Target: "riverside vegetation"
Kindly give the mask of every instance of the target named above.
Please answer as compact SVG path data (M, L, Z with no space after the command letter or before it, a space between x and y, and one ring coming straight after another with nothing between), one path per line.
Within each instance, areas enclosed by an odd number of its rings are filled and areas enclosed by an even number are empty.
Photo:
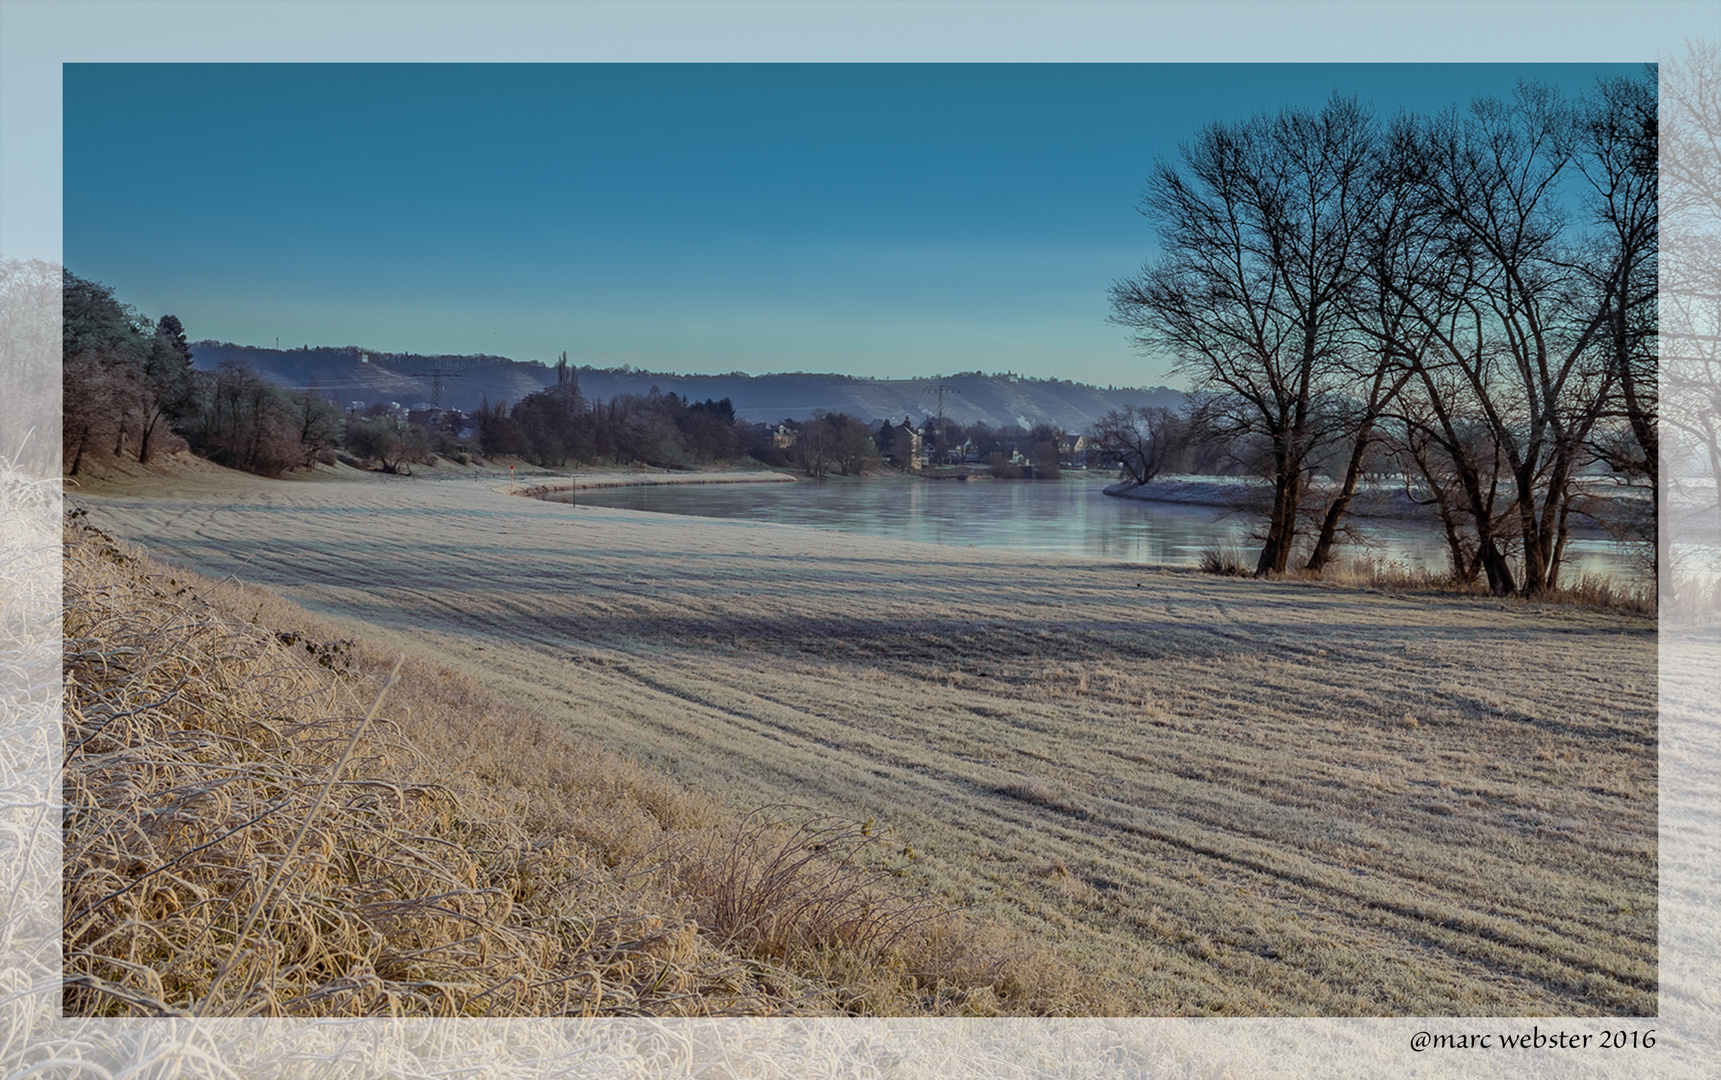
M1653 1015L1657 1008L1655 623L1628 611L1215 575L505 498L485 482L351 474L288 482L203 473L76 496L102 528L213 577L201 583L77 526L68 534L68 1006L88 1012L771 1013L1165 1015ZM399 652L409 657L353 751L342 756Z

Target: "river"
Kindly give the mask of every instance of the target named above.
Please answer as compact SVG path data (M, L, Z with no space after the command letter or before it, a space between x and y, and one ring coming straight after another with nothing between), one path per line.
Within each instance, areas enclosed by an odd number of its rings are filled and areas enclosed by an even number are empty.
M1198 565L1203 550L1233 546L1251 563L1260 543L1249 538L1259 519L1210 507L1112 498L1102 492L1114 475L1072 472L1057 481L982 480L967 482L890 478L782 484L639 485L579 492L579 504L674 514L755 520L961 546L994 547L1056 553L1145 565ZM1437 524L1389 519L1356 519L1369 537L1371 556L1438 572L1447 566L1445 542ZM1611 539L1577 536L1568 542L1567 581L1587 570L1635 584L1641 574L1631 551ZM568 502L566 492L545 497ZM1361 552L1353 546L1340 555Z

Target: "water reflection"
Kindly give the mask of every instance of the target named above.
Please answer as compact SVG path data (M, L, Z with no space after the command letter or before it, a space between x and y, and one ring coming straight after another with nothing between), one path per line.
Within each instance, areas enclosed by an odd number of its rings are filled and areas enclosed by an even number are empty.
M1250 535L1258 524L1252 517L1211 508L1117 499L1102 494L1111 476L1074 474L1057 481L920 481L900 478L784 484L662 485L615 488L579 493L580 504L676 514L755 520L961 546L998 547L1142 564L1196 565L1202 551L1219 545L1240 548L1250 560L1260 543ZM1437 525L1391 520L1363 521L1373 556L1439 572L1447 566L1444 540ZM1635 582L1640 571L1631 552L1608 539L1585 537L1568 541L1567 575L1591 571Z

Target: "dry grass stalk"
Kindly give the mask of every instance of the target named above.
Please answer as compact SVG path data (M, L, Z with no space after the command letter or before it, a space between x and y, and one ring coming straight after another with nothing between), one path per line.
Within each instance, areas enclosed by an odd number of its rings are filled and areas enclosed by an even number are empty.
M40 991L57 976L61 960L53 944L60 913L54 900L60 867L57 820L51 795L52 772L56 763L61 648L59 638L60 572L58 534L61 519L59 479L41 477L0 455L0 1075L17 1075L20 1047L53 1022L58 1001Z
M1233 546L1207 548L1200 552L1200 567L1203 572L1223 576L1246 576L1253 573L1248 565L1242 552Z
M857 823L815 816L795 824L783 819L788 813L805 813L802 807L778 806L757 809L731 828L714 831L682 864L682 879L693 894L700 897L705 922L728 940L755 955L784 958L801 950L843 948L862 958L874 958L892 949L914 927L943 916L944 908L905 896L894 881L916 857L911 845L892 845L889 833L875 832L873 820Z
M909 897L900 879L913 851L872 826L768 807L738 819L708 797L568 737L545 718L499 701L471 681L412 659L396 659L386 704L376 684L387 658L264 593L164 570L94 529L72 522L66 535L65 1011L97 1016L632 1015L870 1012L995 1013L1006 998L1022 1011L1053 1011L1069 994L1044 990L1061 963L956 920L930 901Z
M402 736L399 719L357 709L364 687L305 661L266 630L225 616L190 587L154 573L143 560L86 527L72 527L66 549L66 1012L97 1015L584 1015L771 1011L784 1003L761 991L756 970L699 941L692 922L673 905L655 911L578 844L532 835L476 786L430 782L436 772Z
M1456 582L1450 572L1414 567L1403 561L1360 555L1333 561L1315 581L1346 588L1364 588L1395 593L1437 593L1455 595L1486 596L1488 591L1483 580ZM1527 603L1571 605L1632 615L1653 616L1657 610L1654 589L1647 586L1631 587L1608 575L1585 571L1567 579L1557 588L1525 599ZM1204 553L1203 568L1216 573L1227 571L1208 569Z

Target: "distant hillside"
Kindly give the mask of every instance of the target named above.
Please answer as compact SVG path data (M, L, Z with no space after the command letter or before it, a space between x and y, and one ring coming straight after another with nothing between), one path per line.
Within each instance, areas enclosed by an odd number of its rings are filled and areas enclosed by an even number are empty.
M676 375L584 368L579 372L581 391L589 397L605 399L624 393L647 393L652 386L696 400L730 398L740 416L758 421L807 418L816 410L847 413L866 421L885 419L899 422L906 416L919 420L936 414L940 403L934 387L944 385L944 415L964 424L981 421L994 426L1051 423L1067 430L1080 430L1111 409L1128 404L1178 406L1184 395L1171 389L1105 389L1072 382L970 372L935 379L899 380L870 379L836 374Z
M521 362L498 356L428 356L377 352L355 346L276 349L202 340L190 345L194 367L212 371L224 360L244 361L272 381L302 391L312 387L345 405L355 401L368 404L396 402L409 407L434 400L434 377L420 373L439 371L457 373L458 377L444 377L441 405L471 411L482 399L514 401L555 381L553 370L538 362Z
M891 380L817 373L685 375L587 367L579 369L580 387L585 397L606 400L622 394L646 394L654 387L695 400L729 398L742 418L767 422L810 417L815 410L849 413L865 421L929 417L938 411L937 385L945 385L944 414L963 424L981 421L994 426L1048 424L1079 431L1110 410L1129 404L1176 407L1184 400L1181 392L1163 387L1107 389L1068 381L970 372L935 379ZM378 353L351 346L282 350L200 341L191 347L195 366L209 370L228 359L245 361L274 381L302 390L312 386L345 404L395 401L408 406L433 400L433 371L459 373L443 380L442 405L471 411L483 399L512 402L555 381L554 370L539 362L523 362L495 356L426 356Z

